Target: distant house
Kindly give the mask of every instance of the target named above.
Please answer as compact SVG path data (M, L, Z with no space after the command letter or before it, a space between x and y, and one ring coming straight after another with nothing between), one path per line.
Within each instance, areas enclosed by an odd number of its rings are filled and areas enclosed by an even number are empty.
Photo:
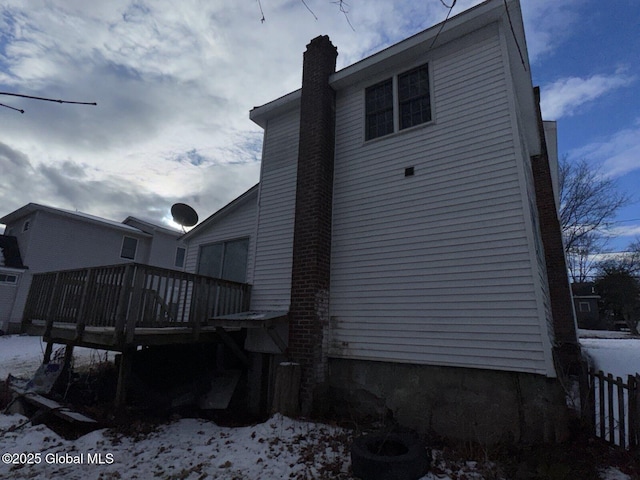
M592 282L580 282L571 284L574 306L576 314L577 323L580 328L600 330L607 329L607 324L601 319L598 303L601 297L598 295Z
M285 352L260 330L249 332L245 346L258 360L290 359L302 365L301 407L304 413L328 407L379 418L391 414L401 424L455 438L545 440L563 438L568 417L563 386L580 357L557 211L557 156L555 123L541 120L538 92L533 88L519 1L490 0L339 71L335 71L337 50L326 36L313 39L304 55L302 88L251 111L251 119L265 129L260 183L185 235L188 271L224 276L227 268L252 285L250 315L280 311L290 320L280 337L288 344Z
M82 213L30 203L0 218L0 223L6 224L4 241L9 247L3 248L5 264L0 270L0 295L14 298L11 302L2 302L0 309L0 329L11 332L19 330L25 303L33 274L44 272L135 262L167 268L183 269L186 249L176 241L181 236L181 232L152 224L130 216L121 223ZM7 264L7 254L20 251L20 260L29 268Z

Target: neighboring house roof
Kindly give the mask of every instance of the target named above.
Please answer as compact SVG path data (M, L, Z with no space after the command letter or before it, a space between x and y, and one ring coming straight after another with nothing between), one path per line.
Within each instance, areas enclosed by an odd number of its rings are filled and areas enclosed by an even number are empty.
M164 233L178 237L178 236L183 235L181 231L164 226L158 225L148 221L132 216L128 216L122 223L139 229L146 233L151 234L158 231L164 232Z
M149 235L140 229L126 224L81 212L73 211L51 207L34 203L30 203L0 218L0 223L7 225L15 222L26 216L38 211L42 211L52 214L96 224L112 227L127 232L145 236Z
M24 269L29 268L23 265L17 239L15 236L0 235L0 266L10 267L11 268Z
M572 293L574 297L587 298L599 298L601 296L596 293L594 284L591 282L577 282L571 284Z
M200 233L200 232L218 221L241 206L250 201L257 201L257 195L259 187L258 183L214 213L195 227L181 237L181 239L187 241Z

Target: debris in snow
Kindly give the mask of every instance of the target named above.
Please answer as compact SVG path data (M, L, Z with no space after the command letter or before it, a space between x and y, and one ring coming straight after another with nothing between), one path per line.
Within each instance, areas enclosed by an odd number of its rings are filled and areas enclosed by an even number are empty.
M11 454L4 463L0 462L0 478L47 480L62 478L74 480L111 479L145 479L149 478L194 480L203 478L233 480L247 479L268 480L279 478L298 480L328 479L351 480L349 455L352 432L337 426L294 420L278 415L263 423L246 427L228 428L203 419L184 418L162 423L130 422L125 428L97 430L74 440L64 439L44 425L33 425L24 415L0 415L0 454ZM506 474L497 463L465 461L451 451L433 449L432 470L420 480L458 480L509 479L515 477ZM0 381L12 374L30 378L39 366L44 352L38 337L0 336ZM628 367L639 363L618 357L623 351L630 355L637 355L639 343L613 346L610 339L590 339L582 344L603 366L610 358L617 357L616 364ZM622 472L636 472L624 458L608 464L617 465L621 468L608 467L600 471L601 480L630 480L635 477ZM90 363L93 352L87 349L75 349L76 365ZM37 454L40 462L28 464L18 454ZM573 456L582 450L570 451Z

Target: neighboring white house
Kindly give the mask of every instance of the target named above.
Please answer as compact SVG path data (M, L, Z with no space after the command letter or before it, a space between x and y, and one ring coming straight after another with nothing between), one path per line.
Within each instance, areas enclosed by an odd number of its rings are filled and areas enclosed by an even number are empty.
M305 53L302 88L251 111L251 119L265 129L259 189L254 188L187 234L189 271L199 271L207 246L245 239L246 249L234 252L246 262L246 279L252 286L252 311L288 311L288 357L302 364L302 411L331 406L383 418L390 413L402 424L427 432L480 441L561 439L567 425L565 389L580 356L557 216L557 152L554 122L541 122L538 98L533 86L519 1L490 0L335 73L336 50L326 36L312 40ZM252 335L244 346L255 352L278 354L266 334L261 339Z
M32 275L36 273L134 262L174 269L183 269L186 249L177 239L183 234L179 231L155 225L130 216L121 223L82 213L30 203L0 218L0 222L6 225L4 238L14 238L19 250L24 268L17 273L16 281L11 284L12 306L7 308L8 302L0 308L0 329L11 332L18 331L31 281ZM8 295L9 286L0 283L0 296Z
M20 283L26 268L23 264L17 240L15 237L0 235L0 331L4 332L7 327L2 320L9 317L13 308Z

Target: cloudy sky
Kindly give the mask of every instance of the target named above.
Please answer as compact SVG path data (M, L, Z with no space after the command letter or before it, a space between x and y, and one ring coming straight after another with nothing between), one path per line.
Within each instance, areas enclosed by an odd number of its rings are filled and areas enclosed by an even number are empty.
M97 106L67 105L0 95L1 104L25 110L24 114L0 106L0 217L30 202L89 213L119 221L130 215L158 222L170 222L169 206L178 201L192 205L203 219L258 182L262 130L248 119L249 110L300 87L302 54L310 38L327 33L339 50L338 69L443 20L449 11L440 0L348 0L348 19L331 0L134 0L4 0L0 5L0 91L76 101L97 102ZM617 179L622 189L635 195L640 178L640 97L637 92L640 81L640 3L635 0L522 0L534 84L541 85L544 118L558 120L560 154L572 159L586 159ZM616 227L619 239L614 246L622 248L640 232L640 204L636 203L622 211ZM458 0L452 15L477 4L479 0Z

